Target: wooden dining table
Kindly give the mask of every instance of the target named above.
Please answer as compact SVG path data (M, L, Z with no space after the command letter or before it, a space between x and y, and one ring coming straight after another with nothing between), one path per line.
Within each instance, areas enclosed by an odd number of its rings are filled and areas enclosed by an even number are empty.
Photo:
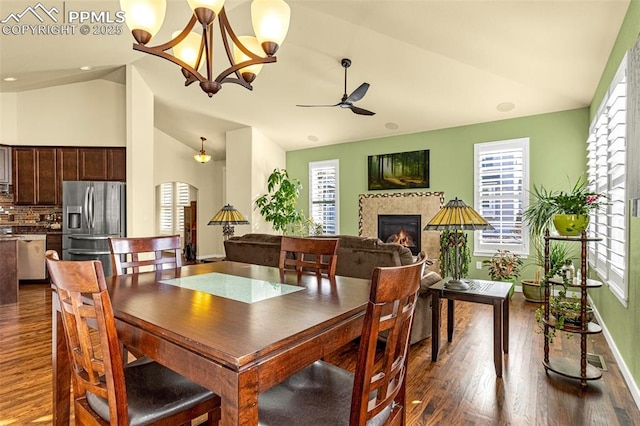
M306 366L338 349L360 335L370 288L370 280L337 276L332 280L312 274L287 273L283 279L277 268L235 262L223 261L160 271L108 277L107 282L116 320L119 337L124 345L136 350L218 394L222 402L222 425L256 425L258 421L258 395ZM68 425L70 410L70 365L60 317L54 296L53 301L54 425ZM215 289L208 282L225 281ZM278 295L265 297L266 293L273 291Z

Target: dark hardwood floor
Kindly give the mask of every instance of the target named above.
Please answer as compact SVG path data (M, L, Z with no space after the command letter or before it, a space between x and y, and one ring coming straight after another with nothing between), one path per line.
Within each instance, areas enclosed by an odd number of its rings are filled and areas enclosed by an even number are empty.
M446 327L441 331L443 342L438 362L431 363L431 342L429 338L411 348L407 390L407 425L417 425L640 425L640 414L623 380L617 365L602 335L589 337L589 352L603 355L607 368L601 380L590 383L583 391L578 381L565 379L552 373L546 374L542 365L542 336L538 333L533 312L536 305L525 301L517 292L511 302L510 352L505 358L504 377L497 380L494 372L492 349L492 310L490 306L458 302L456 306L456 329L453 343L446 343ZM46 425L51 423L51 290L45 285L21 286L18 305L0 305L0 426L35 424ZM578 356L579 340L558 337L552 347L552 355ZM352 345L327 359L351 369L354 361Z

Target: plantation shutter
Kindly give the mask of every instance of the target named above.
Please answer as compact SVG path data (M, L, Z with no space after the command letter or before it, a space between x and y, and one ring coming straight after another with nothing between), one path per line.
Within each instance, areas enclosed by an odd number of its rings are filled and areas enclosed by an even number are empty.
M474 203L476 211L488 221L495 229L491 230L477 231L474 241L474 255L491 255L497 250L509 250L515 253L527 255L529 250L528 233L523 224L522 214L528 204L525 190L528 186L528 138L474 144L475 170L474 176L475 196Z
M591 125L589 137L587 141L587 162L590 190L606 196L607 208L591 212L588 236L603 239L600 241L589 243L589 262L618 298L625 303L627 298L627 287L625 281L627 250L626 178L627 156L627 57L625 56Z
M173 183L164 183L160 185L160 209L159 228L160 234L170 235L172 233L173 225Z
M338 232L338 209L337 205L338 195L338 160L328 160L330 161L315 162L309 163L310 213L310 217L318 224L322 224L323 234L328 235L336 235Z

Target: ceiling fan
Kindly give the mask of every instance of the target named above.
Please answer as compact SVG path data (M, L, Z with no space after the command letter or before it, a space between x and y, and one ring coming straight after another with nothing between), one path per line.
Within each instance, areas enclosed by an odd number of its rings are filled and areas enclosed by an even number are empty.
M348 58L342 58L341 64L345 71L344 84L344 93L340 102L333 105L295 105L299 107L337 107L350 109L353 113L361 115L366 115L370 116L376 114L374 112L354 106L353 103L363 98L369 88L369 83L363 83L349 95L347 95L347 70L351 65L351 60Z

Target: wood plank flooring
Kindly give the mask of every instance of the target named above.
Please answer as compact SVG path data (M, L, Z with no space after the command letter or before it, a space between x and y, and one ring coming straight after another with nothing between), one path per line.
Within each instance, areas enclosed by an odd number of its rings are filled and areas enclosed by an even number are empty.
M522 294L516 294L511 302L510 354L505 359L503 380L495 377L492 350L492 306L456 302L456 327L453 343L446 343L446 326L441 330L443 342L438 362L431 363L431 340L427 339L411 348L407 387L407 425L441 425L640 425L640 414L623 380L617 365L601 334L589 338L589 352L602 355L608 369L601 380L590 383L583 391L578 382L545 372L542 366L542 336L538 333L533 312L537 305L523 301ZM18 305L0 305L0 425L51 424L51 290L45 285L22 285ZM552 355L571 354L577 358L580 339L559 337L552 347ZM354 361L352 345L327 359L351 369ZM446 311L442 317L446 323Z

